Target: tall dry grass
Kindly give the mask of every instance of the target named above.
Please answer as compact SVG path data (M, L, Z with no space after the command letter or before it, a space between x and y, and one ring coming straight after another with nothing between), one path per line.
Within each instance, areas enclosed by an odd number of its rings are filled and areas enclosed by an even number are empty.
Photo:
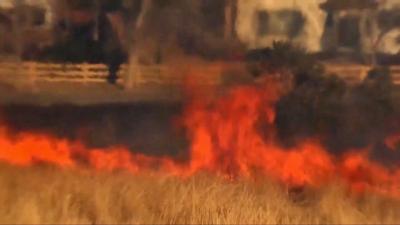
M99 173L91 171L71 171L45 167L29 168L19 168L0 165L0 223L7 224L90 224L120 224L124 223L135 224L240 224L273 224L312 223L353 224L360 223L365 224L400 223L400 202L372 195L356 198L350 197L340 185L333 185L317 190L307 190L294 194L290 194L278 185L267 181L252 182L246 181L227 182L207 175L201 175L186 180L150 175L142 175L136 176L120 173Z

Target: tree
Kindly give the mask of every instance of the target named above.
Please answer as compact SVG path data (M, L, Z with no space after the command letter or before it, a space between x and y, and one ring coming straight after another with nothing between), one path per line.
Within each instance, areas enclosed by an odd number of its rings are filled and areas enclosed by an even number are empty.
M329 0L322 4L321 3L321 8L325 10L330 10L334 11L350 9L366 9L377 8L379 4L378 1L374 0Z
M141 3L139 12L138 17L134 19L130 19L127 26L128 28L128 40L129 46L128 44L129 58L128 71L125 76L125 80L126 88L130 89L133 85L133 75L136 76L138 71L137 68L139 61L139 57L137 49L136 41L143 32L142 32L145 20L145 18L151 9L153 5L152 0L142 0Z
M268 48L253 50L248 52L246 58L249 63L248 67L251 73L255 76L259 76L265 72L270 73L281 72L287 70L294 75L298 75L299 80L303 79L302 76L306 74L310 76L319 76L323 71L323 67L318 62L314 56L306 52L306 50L289 42L274 42L272 47Z
M361 84L354 86L349 86L337 76L332 76L319 68L318 61L313 59L310 55L300 49L285 43L279 43L272 49L266 49L261 53L252 56L266 62L268 70L271 66L273 70L288 70L294 75L294 81L292 87L277 103L275 124L277 128L277 134L283 144L290 146L295 145L297 141L321 136L321 142L331 149L337 151L354 148L362 148L371 143L378 143L385 134L388 125L394 118L398 118L399 112L395 107L397 102L393 100L394 89L390 72L387 68L377 68L369 72L368 76Z
M235 34L234 21L235 23L235 17L237 6L237 2L234 0L226 0L225 3L224 15L225 17L225 27L224 34L225 40L229 41L229 40L233 38Z
M12 16L14 37L15 39L14 43L15 45L14 49L15 49L18 60L21 60L22 53L23 51L23 47L24 43L23 42L22 33L23 25L21 21L21 17L24 12L23 11L23 7L24 1L22 0L15 0L14 3L14 7L15 11Z

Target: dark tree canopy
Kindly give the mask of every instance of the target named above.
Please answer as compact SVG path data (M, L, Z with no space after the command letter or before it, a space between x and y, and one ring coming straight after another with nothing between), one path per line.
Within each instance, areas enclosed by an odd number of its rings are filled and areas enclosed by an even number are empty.
M304 79L303 75L308 74L311 76L322 74L321 73L323 69L316 59L313 55L307 53L304 49L294 45L288 42L275 42L271 48L258 49L249 51L246 57L249 63L250 70L255 76L259 75L264 72L274 72L282 70L289 70L294 74L299 75L299 80Z
M263 61L266 66L263 71L269 71L272 67L276 70L288 70L294 75L294 81L292 89L278 101L276 122L277 132L282 144L290 146L297 143L297 141L317 136L321 137L324 145L335 152L343 149L365 147L368 143L377 144L387 131L387 124L400 113L395 107L395 102L393 98L393 87L390 72L387 68L377 68L372 70L361 84L354 86L349 86L337 76L328 74L321 68L318 62L311 56L302 50L292 45L285 43L278 43L272 48L266 49L261 52L251 52L252 60Z
M67 6L71 9L88 10L95 9L97 4L97 1L95 0L68 0L67 2Z
M376 8L379 4L377 0L328 0L328 1L322 4L321 3L321 8L325 10L334 10L353 9L359 9L372 8Z

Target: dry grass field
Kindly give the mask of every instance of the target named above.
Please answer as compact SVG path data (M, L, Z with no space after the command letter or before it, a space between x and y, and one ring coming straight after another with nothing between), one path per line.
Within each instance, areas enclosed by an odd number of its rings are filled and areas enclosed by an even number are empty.
M186 180L158 175L152 175L146 174L134 175L122 173L102 173L86 170L72 171L40 166L32 168L20 168L4 165L0 165L0 224L146 224L301 224L319 224L323 223L338 224L400 224L400 202L373 195L368 195L355 197L346 192L340 185L332 185L316 190L306 190L296 193L288 193L285 189L276 183L265 181L241 181L229 182L207 175L199 175Z

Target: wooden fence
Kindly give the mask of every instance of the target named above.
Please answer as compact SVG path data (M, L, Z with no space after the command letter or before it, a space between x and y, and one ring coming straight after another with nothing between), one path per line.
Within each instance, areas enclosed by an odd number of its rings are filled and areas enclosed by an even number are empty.
M81 83L92 82L104 82L107 76L108 72L106 66L101 64L49 64L32 62L12 63L0 63L0 73L3 78L10 79L28 78L30 80L34 82L38 81L61 82L77 82Z
M20 80L34 84L41 81L48 82L63 82L92 83L104 83L109 73L106 65L100 64L58 64L31 62L12 63L8 62L0 62L0 75L1 79L12 80ZM183 66L176 68L161 66L135 66L129 67L123 64L118 72L119 76L118 82L128 87L134 87L138 85L180 85L192 79L199 85L218 85L222 83L222 75L226 67L222 65L200 66ZM329 73L338 75L349 83L353 84L361 82L367 75L372 67L360 65L335 65L327 64L326 68ZM394 66L390 68L395 85L400 85L400 66Z
M332 74L336 74L347 82L351 84L356 84L361 82L365 79L369 72L372 68L371 66L359 65L332 65L326 64L325 67L327 71L328 72ZM389 69L391 73L392 78L395 85L400 85L400 66L390 66Z
M109 73L107 66L103 64L59 64L30 62L12 63L6 62L0 62L0 75L2 79L12 80L16 80L20 79L34 83L39 81L52 82L67 82L90 83L104 83ZM163 66L133 66L129 68L127 65L122 65L118 73L118 82L127 86L144 85L179 85L191 79L195 79L198 84L209 85L218 85L221 81L221 77L222 71L220 67L205 67L196 68L196 73L192 67L180 68L170 68Z

